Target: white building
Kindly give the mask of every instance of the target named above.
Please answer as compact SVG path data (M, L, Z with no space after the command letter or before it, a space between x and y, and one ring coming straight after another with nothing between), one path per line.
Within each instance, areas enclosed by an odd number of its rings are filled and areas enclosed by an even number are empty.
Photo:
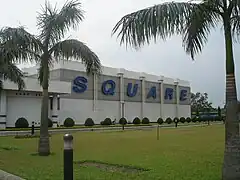
M87 76L85 72L85 68L83 64L74 61L64 62L56 63L50 73L49 98L49 117L56 123L62 124L67 117L73 118L76 124L83 124L88 117L92 118L97 125L107 117L118 121L121 117L125 117L128 121L132 121L136 117L142 118L147 117L152 121L156 121L161 116L164 120L168 117L190 117L190 87L189 82L177 79L177 80L161 76L157 76L144 73L135 72L122 69L103 67L102 75L98 76ZM40 124L41 98L42 90L37 79L37 67L32 67L23 69L28 74L25 80L27 88L23 91L17 91L17 85L8 81L4 81L4 89L1 93L0 104L0 127L15 127L15 123L18 118L23 117L29 121L29 125L33 120L36 124Z

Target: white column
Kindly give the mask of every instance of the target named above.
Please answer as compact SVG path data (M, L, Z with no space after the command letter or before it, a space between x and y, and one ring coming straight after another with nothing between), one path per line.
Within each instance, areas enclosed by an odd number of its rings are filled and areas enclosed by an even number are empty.
M6 128L7 114L7 100L6 91L4 90L3 89L0 93L1 94L0 97L0 128Z
M145 106L144 108L145 104L145 100L146 96L145 91L145 74L143 73L141 73L139 79L141 80L142 84L142 95L141 110L141 117L139 118L143 119L144 117L144 112Z
M59 119L59 115L58 102L58 97L59 96L55 95L53 97L53 108L51 112L51 116L53 123L53 127L57 127L58 123L60 125Z
M176 88L176 113L175 117L181 118L179 116L179 98L180 100L179 93L179 79L177 79L176 81L175 79L174 85L176 86L175 90Z
M98 77L94 72L93 79L93 92L94 90L93 95L93 112L96 112L97 111L97 107L98 95Z
M164 88L163 90L164 87L163 86L164 76L160 76L158 81L160 82L160 117L164 120L163 112L164 100L164 90L163 92Z
M119 77L120 81L120 99L119 104L120 102L119 106L120 104L120 113L119 111L120 116L119 119L122 117L126 116L125 115L124 99L124 69L120 68L122 69L119 69L119 71L117 75Z

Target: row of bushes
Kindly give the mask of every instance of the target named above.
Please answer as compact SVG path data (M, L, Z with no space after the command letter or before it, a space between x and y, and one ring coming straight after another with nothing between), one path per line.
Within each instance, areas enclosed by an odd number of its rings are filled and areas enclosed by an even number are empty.
M15 127L18 128L28 128L29 126L29 124L26 118L22 117L20 119L19 117L15 123ZM73 127L75 124L74 120L71 118L66 118L64 122L64 126L67 127ZM48 119L48 127L53 127L53 121L50 119Z
M157 121L157 123L161 125L162 124L165 122L168 124L175 123L175 124L180 122L183 123L188 122L186 123L195 122L217 121L221 121L223 120L221 117L217 116L215 117L195 117L191 118L189 117L185 118L183 117L179 118L175 118L173 119L169 117L165 121L161 118L160 117ZM118 123L122 125L131 124L136 124L134 125L143 124L149 124L150 122L150 120L146 117L144 117L141 121L141 119L137 117L135 118L134 118L132 122L129 122L125 119L127 118L121 118ZM25 118L22 117L18 119L15 124L15 127L20 128L25 128L29 127L29 123L28 122ZM64 122L64 126L67 127L72 127L75 125L75 121L71 118L66 118ZM109 118L104 119L106 120L101 121L100 125L110 125L114 124L112 120ZM86 126L94 126L95 124L92 118L87 118L84 124ZM52 127L53 125L53 123L51 119L48 119L48 127Z
M26 118L22 117L20 119L19 117L15 123L15 127L18 128L28 128L29 126L29 124ZM51 119L48 119L48 127L52 127L53 125L53 123Z

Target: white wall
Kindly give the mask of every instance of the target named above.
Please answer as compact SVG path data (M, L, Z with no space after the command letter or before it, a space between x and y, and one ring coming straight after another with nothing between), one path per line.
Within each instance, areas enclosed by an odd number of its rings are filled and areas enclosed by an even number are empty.
M59 115L59 119L62 125L66 117L70 117L74 119L76 124L84 124L85 120L89 117L93 119L96 124L100 124L100 122L104 120L107 116L113 120L116 118L118 120L120 116L119 106L119 102L115 101L98 101L97 103L97 107L95 111L93 109L93 100L73 99L61 98L60 103L61 103L60 108Z
M143 117L145 117L149 118L150 121L154 122L158 121L156 120L161 117L160 108L161 106L159 102L159 104L155 103L146 103L144 104Z
M165 122L166 118L171 117L169 118L173 118L172 119L176 117L176 104L164 104L163 107L163 116L162 117Z
M117 101L97 101L97 107L95 111L93 109L93 100L71 99L61 98L61 105L59 113L59 119L62 125L66 117L70 117L74 119L76 124L84 124L85 120L89 117L93 119L96 124L98 124L102 121L107 117L111 118L112 120L116 119L117 123L120 118L120 103ZM152 103L145 103L144 106L143 114L141 114L141 102L137 103L138 102L125 102L125 117L128 121L132 121L136 117L142 118L141 116L149 118L150 121L156 122L159 117L162 117L164 121L169 117L173 119L176 117L176 104L163 104L163 116L161 116L160 111L160 104ZM178 117L190 117L190 107L187 105L179 105Z
M191 117L191 107L188 105L179 105L178 108L179 108L178 113L179 113L179 117L186 117L184 118L188 117Z
M141 103L133 102L125 102L125 119L126 117L127 121L131 121L136 117L142 118L141 117Z
M6 127L15 127L15 123L18 118L23 117L27 119L29 124L29 127L32 123L33 120L36 123L40 123L41 107L41 98L37 97L31 97L15 96L11 95L7 97L7 118Z

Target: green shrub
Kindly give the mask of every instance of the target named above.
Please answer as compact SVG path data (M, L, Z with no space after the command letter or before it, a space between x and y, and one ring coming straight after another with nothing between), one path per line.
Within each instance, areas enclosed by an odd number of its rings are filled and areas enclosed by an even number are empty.
M168 124L171 124L172 122L172 120L169 116L166 120L167 125Z
M119 124L124 125L128 124L127 123L127 122L126 118L122 117L121 119L120 117Z
M112 125L112 122L110 118L106 118L104 121L103 120L101 125Z
M49 117L48 119L48 127L51 127L49 128L53 127L53 123L51 119Z
M196 116L192 118L192 122L196 123L197 121L197 117Z
M175 122L173 123L179 123L179 118L175 117L173 121Z
M74 120L71 118L69 117L65 119L64 124L65 127L73 127L75 124Z
M205 117L198 117L197 120L199 122L205 122Z
M15 123L15 127L18 128L28 128L29 126L29 124L26 118L22 117L20 117L20 119L19 117Z
M142 120L142 124L149 124L150 122L148 118L146 117L145 116Z
M161 124L165 123L164 122L162 118L158 118L157 123L161 125Z
M190 123L191 122L191 118L189 117L187 117L186 120L187 123Z
M136 124L141 124L141 120L137 117L135 117L133 121L133 124L138 125Z
M104 121L102 121L101 120L100 125L104 125Z
M84 124L86 126L94 126L95 124L92 118L87 118Z
M185 123L186 121L187 120L183 117L181 117L180 120L181 123Z

